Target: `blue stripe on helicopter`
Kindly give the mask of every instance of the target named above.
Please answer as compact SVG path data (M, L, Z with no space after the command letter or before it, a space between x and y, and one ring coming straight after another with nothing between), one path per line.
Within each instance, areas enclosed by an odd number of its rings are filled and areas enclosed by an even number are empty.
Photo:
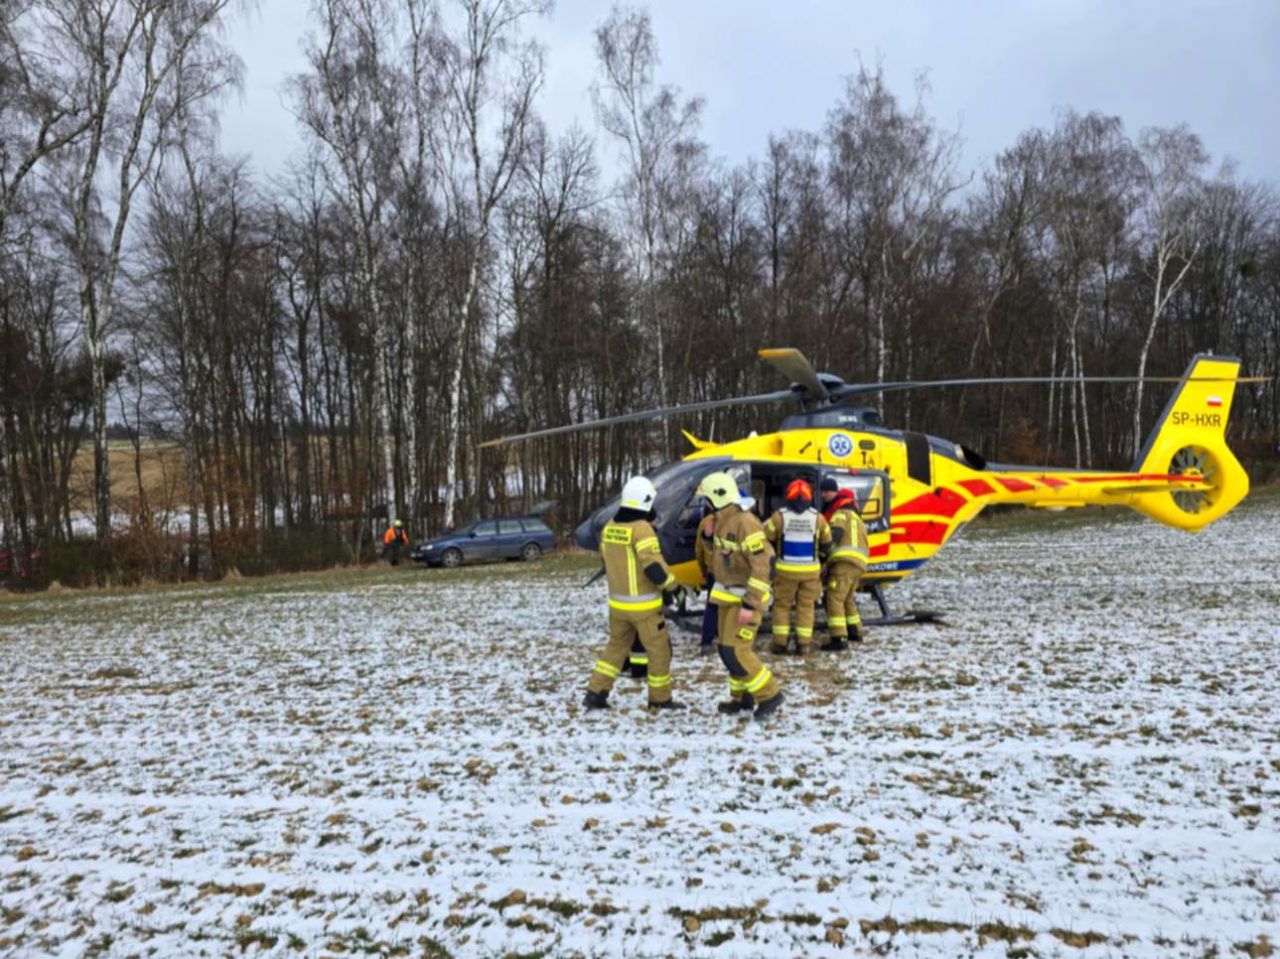
M868 566L866 571L868 574L907 571L921 567L928 559L913 559L872 564Z

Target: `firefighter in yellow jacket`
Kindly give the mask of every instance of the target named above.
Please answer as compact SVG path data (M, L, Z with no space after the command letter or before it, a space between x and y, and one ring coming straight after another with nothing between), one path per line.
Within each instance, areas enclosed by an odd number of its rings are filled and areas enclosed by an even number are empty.
M683 709L685 704L671 700L671 646L663 614L663 591L675 589L678 583L661 554L659 542L651 524L656 491L652 482L643 477L633 477L623 486L619 510L601 532L600 546L609 592L609 640L594 667L583 704L589 709L608 708L608 696L637 638L647 657L648 706L652 709Z
M721 713L734 714L755 709L755 719L762 720L775 712L783 700L778 681L753 652L753 643L770 598L769 568L772 552L760 520L739 505L739 492L733 477L724 472L715 472L702 479L697 491L715 513L714 537L712 543L712 583L710 601L718 607L718 651L729 673L730 699L717 707Z
M830 548L832 537L827 521L813 506L812 486L802 479L796 479L787 487L784 507L771 516L764 527L767 536L775 545L777 555L772 613L773 652L786 654L793 629L796 639L797 653L803 655L811 652L815 606L822 594L821 564ZM793 625L792 608L795 612Z
M841 489L834 478L826 477L820 487L825 506L823 512L830 525L833 544L827 567L826 606L830 638L823 651L846 651L850 640L860 643L862 625L855 598L858 586L869 562L869 547L866 527L858 512L856 497L852 490Z

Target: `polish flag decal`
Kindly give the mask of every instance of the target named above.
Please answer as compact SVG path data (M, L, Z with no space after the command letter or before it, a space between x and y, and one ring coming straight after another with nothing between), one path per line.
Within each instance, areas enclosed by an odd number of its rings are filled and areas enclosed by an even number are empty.
M1222 405L1222 400L1220 396L1209 396L1207 399L1207 405L1211 408L1220 408Z

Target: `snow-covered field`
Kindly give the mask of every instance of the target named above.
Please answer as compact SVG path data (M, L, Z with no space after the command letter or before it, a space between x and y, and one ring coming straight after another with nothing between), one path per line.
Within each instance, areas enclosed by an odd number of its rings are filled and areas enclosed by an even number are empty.
M578 704L605 620L600 594L579 588L592 567L580 558L448 572L401 569L123 595L60 596L0 603L0 955L812 956L872 954L949 956L1266 956L1280 940L1280 510L1274 497L1252 502L1197 538L1121 516L1051 523L1003 521L972 530L893 596L898 603L947 610L950 624L879 630L852 655L777 662L789 703L769 726L717 715L725 684L719 661L696 656L696 639L677 633L676 693L694 706L684 715L647 716L639 684L623 679L610 714L584 716Z

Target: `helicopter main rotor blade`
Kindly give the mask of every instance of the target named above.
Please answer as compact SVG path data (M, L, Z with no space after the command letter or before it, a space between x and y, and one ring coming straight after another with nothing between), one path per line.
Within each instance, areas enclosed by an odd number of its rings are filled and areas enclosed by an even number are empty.
M836 395L841 397L928 388L982 385L1011 384L1134 383L1140 382L1163 383L1201 382L1242 383L1269 381L1270 377L1194 377L1187 379L1177 376L1124 377L1114 376L1085 376L1081 377L1008 377L953 379L922 381L899 381L874 384L848 384L838 389Z
M657 419L685 413L704 411L738 405L754 405L796 399L797 393L788 389L765 394L706 401L631 413L579 423L533 431L494 439L479 444L479 448L488 448L526 440L606 427L626 423Z
M827 399L830 394L803 353L794 348L759 349L758 356L770 363L784 375L797 384L803 387L810 397L819 401Z

